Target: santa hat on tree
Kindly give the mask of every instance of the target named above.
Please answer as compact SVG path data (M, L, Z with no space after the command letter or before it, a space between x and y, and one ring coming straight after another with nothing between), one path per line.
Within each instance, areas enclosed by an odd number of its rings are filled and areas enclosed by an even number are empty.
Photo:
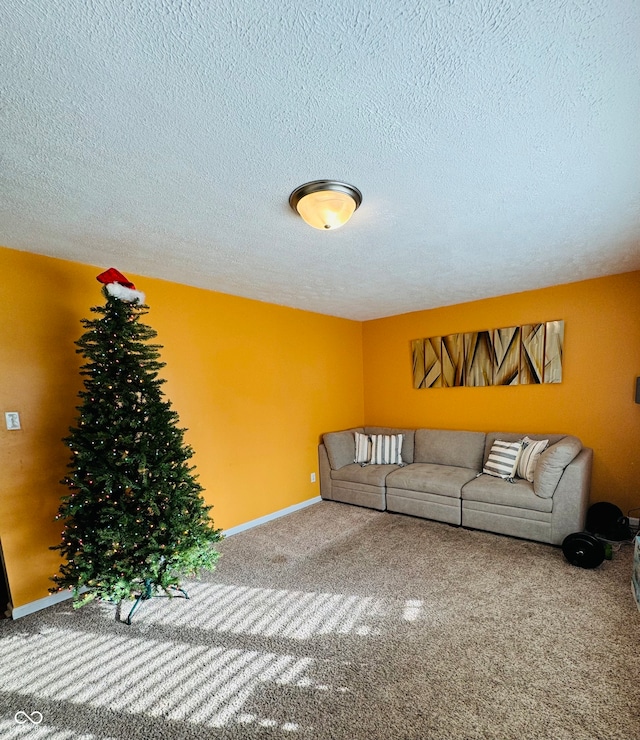
M112 296L128 302L137 302L144 305L145 299L145 294L135 289L135 285L127 279L124 275L114 268L110 268L97 276L97 280L105 285L107 292Z

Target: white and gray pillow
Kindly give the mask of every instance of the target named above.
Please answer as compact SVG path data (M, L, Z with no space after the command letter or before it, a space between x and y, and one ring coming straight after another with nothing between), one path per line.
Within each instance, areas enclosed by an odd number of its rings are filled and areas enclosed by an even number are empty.
M393 434L389 435L377 434L370 435L371 443L371 453L370 464L394 464L403 465L401 451L404 434Z
M522 451L522 441L512 442L501 440L495 440L492 445L488 458L484 465L482 473L505 479L512 479L516 472L520 455Z
M536 441L525 436L522 441L522 449L517 466L517 476L530 482L533 482L535 469L541 454L547 447L549 443L548 439Z
M369 463L371 456L371 440L369 435L355 432L355 455L354 462L363 465Z

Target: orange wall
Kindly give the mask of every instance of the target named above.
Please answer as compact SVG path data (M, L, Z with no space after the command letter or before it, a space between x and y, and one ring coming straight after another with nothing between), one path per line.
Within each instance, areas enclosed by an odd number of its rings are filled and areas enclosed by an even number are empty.
M635 379L640 372L640 271L621 275L361 323L276 306L130 274L152 307L146 321L158 331L167 382L164 387L196 452L194 461L217 527L226 529L316 496L320 490L308 478L317 468L317 441L322 432L366 424L535 432L568 432L578 436L595 451L592 500L611 500L624 510L640 505L639 479L640 407L633 402ZM95 275L108 264L98 268L0 248L0 410L20 412L23 430L8 432L1 422L0 533L14 607L46 596L52 575L59 565L58 554L47 549L59 541L59 525L52 521L64 489L57 483L66 471L68 451L61 441L74 421L80 380L74 342L83 331L79 320L90 315L89 308L103 301ZM553 319L565 319L564 379L560 385L418 390L412 389L410 339Z
M584 444L594 448L592 501L612 501L625 512L640 505L640 406L634 403L635 379L640 373L640 271L608 277L366 322L363 329L363 348L365 375L365 423L370 424L534 433L566 432L580 437ZM555 385L469 388L412 389L411 339L524 324L564 318L565 328L563 383Z
M363 423L362 349L361 323L300 311L148 278L128 275L145 294L151 309L145 321L158 331L167 382L164 388L196 453L193 459L216 525L224 530L319 495L318 483L310 484L310 473L317 470L317 445L320 433ZM69 450L61 442L75 418L81 358L76 355L74 341L82 334L81 318L90 316L89 307L105 302L95 276L109 264L98 268L0 248L0 410L20 412L22 431L7 431L1 414L0 534L14 607L45 597L59 563L58 553L47 549L60 541L60 525L52 521L65 489L58 482L65 473Z

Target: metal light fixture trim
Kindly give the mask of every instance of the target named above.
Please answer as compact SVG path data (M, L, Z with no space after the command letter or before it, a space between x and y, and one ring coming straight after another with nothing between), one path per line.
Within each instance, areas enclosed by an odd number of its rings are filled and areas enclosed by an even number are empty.
M362 204L362 194L355 186L332 180L316 180L304 184L294 190L289 197L289 203L292 209L299 215L312 227L322 230L328 230L338 228L348 221L352 214Z

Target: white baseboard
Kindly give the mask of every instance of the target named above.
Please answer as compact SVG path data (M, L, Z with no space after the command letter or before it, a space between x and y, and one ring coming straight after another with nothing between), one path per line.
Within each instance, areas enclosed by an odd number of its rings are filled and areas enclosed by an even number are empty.
M223 533L225 537L231 536L289 514L317 503L323 499L319 496L313 498L288 507L256 519L236 526L224 531ZM72 591L62 591L15 608L11 604L9 610L11 616L14 620L54 605L72 597Z
M629 517L629 524L631 529L635 531L636 530L640 527L640 518Z
M18 607L14 607L10 604L10 611L12 619L17 619L49 607L66 600L72 598L72 591L68 590L59 592L37 600Z
M222 532L226 538L231 536L281 517L315 504L322 500L320 496L313 498L285 508L267 515L236 526Z

